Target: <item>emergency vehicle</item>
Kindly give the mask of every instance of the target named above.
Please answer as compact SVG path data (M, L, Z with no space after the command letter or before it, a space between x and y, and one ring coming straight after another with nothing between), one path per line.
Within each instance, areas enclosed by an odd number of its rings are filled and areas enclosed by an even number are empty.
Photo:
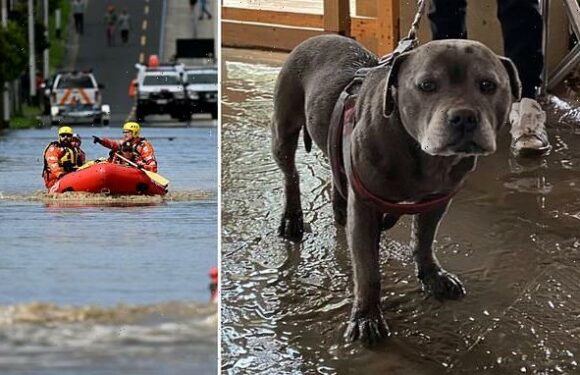
M92 72L88 71L83 72L73 71L59 72L56 76L52 85L50 96L51 111L50 112L50 120L52 125L57 125L62 121L69 123L75 123L88 121L96 125L108 125L110 118L110 106L105 104L101 104L102 100L101 90L105 87L101 84L98 84Z
M213 119L217 119L218 107L217 66L207 66L205 67L186 67L184 79L186 88L188 107L190 114L199 113L210 113Z
M189 115L183 79L183 72L184 68L183 64L162 64L151 66L136 64L135 66L138 71L137 77L134 83L136 100L135 107L135 114L137 121L144 121L146 116L153 114L168 114L173 118L185 121L189 120Z

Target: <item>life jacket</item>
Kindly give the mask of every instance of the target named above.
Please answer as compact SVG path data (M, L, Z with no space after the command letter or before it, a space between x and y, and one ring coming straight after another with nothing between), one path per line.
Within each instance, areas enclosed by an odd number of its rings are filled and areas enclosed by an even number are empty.
M46 152L51 146L55 146L63 150L64 150L64 155L58 160L59 164L65 172L70 172L76 170L78 167L78 150L73 147L68 147L61 145L61 143L57 141L52 141L54 142L49 143L44 150L43 155L44 166L43 168L42 177L46 176L49 172L48 164L46 160Z
M122 143L121 146L120 150L122 154L126 157L132 161L136 161L140 159L141 158L141 154L138 149L144 145L144 144L147 140L144 138L139 138L137 142L127 141ZM130 155L130 157L125 156L126 155Z

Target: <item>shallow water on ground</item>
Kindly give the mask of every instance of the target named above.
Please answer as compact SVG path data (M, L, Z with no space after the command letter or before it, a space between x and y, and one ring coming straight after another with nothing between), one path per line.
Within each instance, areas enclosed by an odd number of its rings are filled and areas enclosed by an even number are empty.
M463 300L441 303L424 295L415 277L409 246L410 220L406 217L392 230L383 235L381 245L382 309L393 333L390 339L370 351L357 344L346 345L342 337L349 317L352 300L352 273L343 229L334 224L330 202L330 170L319 150L307 155L301 143L297 157L307 232L302 243L293 244L276 237L283 206L282 175L271 157L269 127L274 83L280 64L244 61L224 52L222 159L222 337L222 372L229 374L446 374L569 374L580 373L580 286L580 133L569 127L558 129L557 124L551 124L549 132L554 149L548 157L526 162L514 159L509 153L509 136L506 129L502 132L498 153L482 159L463 190L457 195L442 223L435 246L442 265L462 279L469 294Z
M41 177L43 148L55 137L56 128L12 131L0 133L0 373L5 374L17 373L46 374L99 374L103 373L154 374L215 373L217 356L216 343L216 305L210 302L208 270L217 263L217 130L210 128L146 128L141 131L154 145L160 166L159 173L172 180L166 197L116 197L77 193L46 195ZM117 137L122 133L119 127L101 128L79 127L74 129L84 137L83 147L89 159L106 156L107 150L89 141L90 135Z

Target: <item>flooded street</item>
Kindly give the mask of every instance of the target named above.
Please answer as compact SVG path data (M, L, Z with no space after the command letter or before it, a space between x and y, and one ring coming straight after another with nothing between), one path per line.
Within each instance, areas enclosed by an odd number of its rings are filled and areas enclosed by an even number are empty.
M225 49L223 55L222 208L222 301L227 301L222 307L222 372L229 374L465 374L580 374L580 130L549 124L549 137L554 148L547 158L523 162L510 155L508 127L502 131L497 154L479 160L478 167L454 200L441 225L435 245L442 265L462 279L468 294L462 301L439 302L422 294L410 255L410 217L403 218L393 229L383 234L381 243L382 309L394 335L371 351L358 344L346 345L342 338L352 303L352 274L344 230L334 224L330 199L330 169L318 148L307 154L301 140L296 161L300 175L306 230L303 242L296 245L278 238L277 230L283 207L282 174L271 157L269 121L272 111L272 91L284 55L252 52L253 62L240 51Z
M159 173L171 180L167 197L114 198L91 195L46 196L42 176L42 151L49 142L56 139L56 128L5 131L0 134L0 371L4 374L155 374L216 373L216 306L210 300L208 271L217 261L217 128L148 128L142 128L142 135L154 144L159 165ZM83 147L89 159L107 156L108 150L92 143L92 136L121 138L121 124L115 123L109 127L99 128L72 126L83 138Z

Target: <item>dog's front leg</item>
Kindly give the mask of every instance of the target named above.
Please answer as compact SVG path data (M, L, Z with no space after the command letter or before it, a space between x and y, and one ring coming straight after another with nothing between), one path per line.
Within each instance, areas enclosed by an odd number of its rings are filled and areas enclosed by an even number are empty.
M431 294L438 299L458 299L464 296L466 292L460 280L454 275L444 270L439 263L433 249L433 242L440 222L449 205L445 206L423 214L415 215L413 219L412 232L412 239L413 255L416 262L418 279L419 277L424 291Z
M366 205L358 199L353 191L349 189L348 198L347 239L351 255L354 283L354 302L350 320L345 335L346 339L351 342L359 339L366 345L376 344L380 339L389 335L388 327L383 317L380 306L380 289L381 291L379 256L379 243L381 231L380 227L382 214L374 209Z

